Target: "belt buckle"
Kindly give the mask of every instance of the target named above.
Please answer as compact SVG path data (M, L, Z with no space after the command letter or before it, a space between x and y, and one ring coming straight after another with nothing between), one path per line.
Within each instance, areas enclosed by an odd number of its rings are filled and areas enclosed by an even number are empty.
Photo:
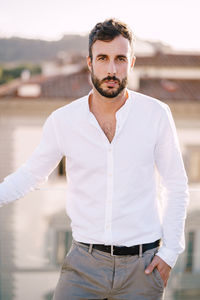
M112 245L109 247L111 247L111 251L110 254L112 257L117 256L118 256L118 254L114 254L114 247L117 247Z
M114 253L113 245L111 245L111 254L110 252L111 256L115 256Z
M139 246L139 257L141 258L143 254L143 245L141 243Z

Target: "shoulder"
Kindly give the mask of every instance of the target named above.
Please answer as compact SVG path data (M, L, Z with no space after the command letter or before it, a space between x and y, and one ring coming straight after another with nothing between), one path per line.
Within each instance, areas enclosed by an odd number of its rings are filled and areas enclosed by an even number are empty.
M52 114L51 114L54 119L59 120L69 118L76 118L76 116L80 116L83 115L83 111L87 109L88 101L88 96L88 95L75 100L72 102L64 106L63 106L52 112Z
M159 115L170 111L170 110L169 106L165 103L157 99L147 95L145 95L141 93L133 91L129 91L132 99L132 105L135 105L143 111L144 110L146 110L159 114Z

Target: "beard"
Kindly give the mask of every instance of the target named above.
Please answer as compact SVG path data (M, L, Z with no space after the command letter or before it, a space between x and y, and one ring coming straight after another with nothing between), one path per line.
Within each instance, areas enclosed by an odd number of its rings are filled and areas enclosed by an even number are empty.
M92 69L91 75L91 79L94 86L99 93L103 96L107 98L112 98L116 97L127 87L128 83L128 81L127 77L124 78L120 81L117 77L113 76L109 76L101 80L98 79L94 74L93 70ZM118 87L116 90L114 90L111 88L104 89L100 86L107 80L110 80L117 81L119 86Z

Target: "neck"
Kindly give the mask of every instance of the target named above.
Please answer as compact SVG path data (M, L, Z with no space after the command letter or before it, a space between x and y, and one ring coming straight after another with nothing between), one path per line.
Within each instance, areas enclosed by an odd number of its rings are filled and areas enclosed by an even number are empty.
M98 112L100 113L109 115L110 114L115 114L117 110L119 110L123 105L126 101L128 97L127 89L125 89L116 97L112 98L108 98L101 95L99 93L94 87L92 93L90 96L89 100L89 104L91 112Z

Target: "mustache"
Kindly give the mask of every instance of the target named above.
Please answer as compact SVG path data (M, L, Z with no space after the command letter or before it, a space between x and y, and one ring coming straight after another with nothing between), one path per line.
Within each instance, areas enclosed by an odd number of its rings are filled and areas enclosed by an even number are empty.
M103 82L108 80L117 81L119 84L120 82L120 81L117 77L113 76L109 76L105 78L101 81Z

